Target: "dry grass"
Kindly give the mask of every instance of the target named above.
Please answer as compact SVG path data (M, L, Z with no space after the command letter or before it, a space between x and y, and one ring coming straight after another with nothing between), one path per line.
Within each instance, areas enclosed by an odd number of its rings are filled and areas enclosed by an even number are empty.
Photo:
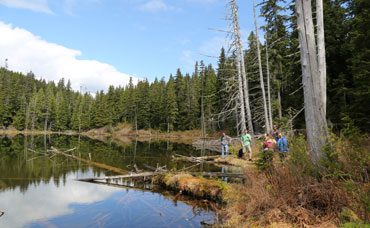
M164 174L162 175L158 175L154 180L158 183L165 186L167 188L200 198L205 199L211 199L217 201L222 201L224 193L228 189L226 183L219 181L207 179L200 177L195 177L189 174Z
M291 173L287 167L276 166L272 174L259 173L253 169L246 169L247 182L242 186L235 187L235 191L239 192L239 194L232 193L226 197L229 203L222 212L226 217L228 227L289 227L289 224L301 227L335 227L339 223L338 216L343 206L348 204L347 196L343 189L333 182L329 180L325 180L318 182L307 177L306 181L302 181Z

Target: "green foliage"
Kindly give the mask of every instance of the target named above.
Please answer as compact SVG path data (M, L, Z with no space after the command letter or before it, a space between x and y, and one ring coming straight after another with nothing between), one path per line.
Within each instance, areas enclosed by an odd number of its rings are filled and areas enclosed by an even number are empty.
M311 158L307 151L307 142L304 135L302 134L298 134L298 135L288 139L290 143L289 144L290 149L288 162L289 166L292 171L292 173L294 173L298 176L305 176L307 175L313 177L319 177L319 171L313 163L312 164Z
M238 89L235 77L236 70L235 57L236 53L221 48L217 68L196 61L193 72L186 73L177 68L176 75L151 82L145 80L134 83L132 77L127 86L111 85L106 93L99 91L95 97L88 93L84 95L71 89L71 81L60 80L57 84L39 79L31 72L25 75L0 68L0 128L6 128L12 125L19 129L84 130L126 122L141 129L180 130L201 129L201 102L204 102L205 126L207 131L225 130L230 134L237 133L236 123L240 122L236 98ZM370 63L369 20L370 4L368 0L324 0L324 11L327 72L327 117L336 132L344 129L338 141L342 145L333 145L337 148L345 146L345 139L363 144L364 137L356 133L355 127L364 132L368 132L370 128L370 110L367 104L370 99L370 80L369 75ZM261 43L262 65L265 78L267 70L267 59L270 75L272 112L274 123L279 125L280 130L295 128L304 128L305 123L303 113L297 115L292 124L289 120L302 108L303 98L298 39L294 4L289 4L284 0L264 0L260 5L261 15L265 20L265 44ZM255 34L251 32L248 38L248 47L244 50L250 96L253 124L257 132L263 130L261 94L258 72L256 49L257 42ZM324 164L333 175L336 171L348 170L349 165L354 168L352 174L358 177L360 168L353 166L363 167L368 160L366 150L351 143L348 153L327 148ZM300 163L304 160L305 154L298 152L292 156ZM352 161L341 165L341 155ZM349 123L353 126L351 132L347 132Z
M342 228L370 228L370 225L368 224L361 224L354 222L347 222L349 223L345 223L340 226Z
M260 153L257 155L258 157L256 161L255 160L255 164L258 170L263 172L267 171L267 172L271 171L271 169L273 166L273 152L272 150L268 150L261 153Z

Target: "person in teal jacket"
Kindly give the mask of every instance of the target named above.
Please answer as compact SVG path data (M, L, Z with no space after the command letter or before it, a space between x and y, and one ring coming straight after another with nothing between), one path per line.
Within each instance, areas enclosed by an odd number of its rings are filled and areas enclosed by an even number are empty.
M251 143L252 139L250 134L248 134L248 130L246 128L244 131L244 135L243 133L241 137L241 142L243 149L243 154L247 153L245 152L248 151L249 153L249 161L252 161L252 156Z

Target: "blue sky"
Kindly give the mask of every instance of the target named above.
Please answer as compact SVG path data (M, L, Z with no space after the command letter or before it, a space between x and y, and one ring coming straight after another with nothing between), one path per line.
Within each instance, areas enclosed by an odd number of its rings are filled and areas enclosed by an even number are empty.
M227 29L229 22L221 19L227 11L226 7L227 0L0 0L0 23L1 35L8 36L7 40L0 41L0 64L4 66L4 59L8 58L8 64L10 69L23 72L33 71L37 76L52 80L57 80L62 77L70 78L75 89L81 86L90 91L95 91L99 89L106 89L109 84L126 84L129 75L135 78L148 78L151 82L156 77L160 78L176 72L177 67L184 72L192 72L195 60L203 60L207 63L217 64L217 59L209 58L203 55L218 56L220 49L224 44L226 34L214 31L208 28ZM237 0L243 41L254 28L252 1ZM263 25L263 19L259 17L259 26ZM256 0L257 5L261 0ZM87 74L85 68L89 69ZM11 52L17 50L15 54Z

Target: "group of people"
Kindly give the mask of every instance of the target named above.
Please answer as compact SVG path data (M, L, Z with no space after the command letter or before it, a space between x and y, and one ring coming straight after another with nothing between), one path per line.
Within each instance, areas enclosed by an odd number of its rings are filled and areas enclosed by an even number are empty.
M263 151L262 149L262 153L264 153L268 151L279 151L279 155L281 159L285 158L286 157L286 153L289 152L288 144L288 140L284 137L283 133L278 131L278 129L276 125L273 126L273 131L272 135L268 133L265 134L265 140L262 145ZM252 138L247 129L245 129L244 132L241 137L242 151L242 156L244 156L248 150L249 157L249 161L252 161L252 151L251 146ZM228 158L228 146L231 140L231 138L224 133L226 132L223 132L220 141L221 139L221 146L222 158Z
M263 148L262 153L264 153L268 151L279 151L279 155L281 159L285 158L286 157L286 153L289 152L288 141L284 136L282 132L279 132L277 127L278 126L274 125L273 130L273 134L271 135L267 133L266 135L265 133L265 140L262 145Z

